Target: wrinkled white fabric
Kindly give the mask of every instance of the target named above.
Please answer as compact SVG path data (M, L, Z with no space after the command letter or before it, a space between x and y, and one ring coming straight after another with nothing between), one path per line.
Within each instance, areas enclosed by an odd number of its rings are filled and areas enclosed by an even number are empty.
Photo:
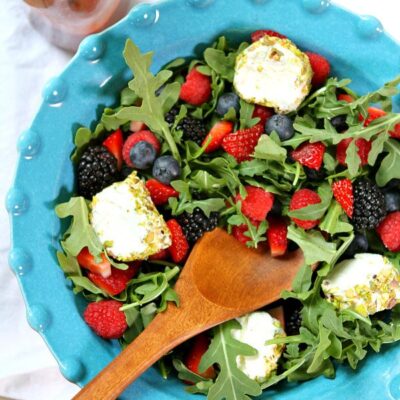
M16 145L18 135L28 127L40 104L42 88L49 79L61 71L70 58L70 54L54 47L31 28L26 16L26 7L21 0L2 0L0 10L0 375L0 395L22 400L35 400L70 399L78 389L75 385L65 380L60 373L56 362L39 335L28 326L25 316L25 308L16 280L7 265L7 255L10 243L9 236L8 217L3 207L5 195L12 181L17 158ZM400 30L394 0L335 0L340 4L361 14L375 14L391 34L400 39Z

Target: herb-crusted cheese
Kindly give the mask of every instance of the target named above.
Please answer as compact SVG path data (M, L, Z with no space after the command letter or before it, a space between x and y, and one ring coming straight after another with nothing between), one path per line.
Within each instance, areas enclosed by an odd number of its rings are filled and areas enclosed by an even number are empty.
M388 259L378 254L363 253L355 255L354 259L345 260L335 266L331 273L329 274L322 284L322 288L328 301L332 302L338 309L345 309L349 308L364 316L371 315L379 311L390 309L400 302L400 275L398 271Z
M124 181L115 183L104 189L93 198L91 214L91 223L100 241L110 256L122 261L142 260L157 252L170 246L171 242L170 232L164 220L155 207L144 184L137 176L136 172L132 172Z
M233 84L240 97L248 102L275 108L276 112L287 113L296 110L311 89L312 69L307 55L299 50L290 40L275 37L266 36L255 42L237 56Z
M248 344L257 350L258 354L254 356L238 356L236 361L238 368L250 378L260 383L265 382L277 368L278 361L283 351L283 345L278 344L266 345L266 341L270 340L277 337L285 335L279 321L270 316L267 312L257 311L238 318L241 328L232 330L232 336L239 341Z

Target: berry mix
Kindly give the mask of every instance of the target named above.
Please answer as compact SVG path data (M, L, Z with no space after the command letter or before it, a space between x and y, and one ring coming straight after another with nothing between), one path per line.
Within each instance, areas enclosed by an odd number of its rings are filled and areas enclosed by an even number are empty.
M331 378L335 375L335 362L345 362L355 369L370 351L378 352L383 344L400 340L400 115L392 112L392 104L399 78L373 92L360 96L349 88L350 80L330 77L330 63L323 56L301 50L282 34L268 30L252 32L250 40L232 48L223 36L205 50L201 59L175 59L154 76L150 71L151 55L143 53L128 39L123 55L135 76L121 93L120 104L114 108L106 108L94 131L82 126L75 134L76 195L55 208L59 218L74 218L62 240L58 259L61 267L74 286L74 292L84 295L89 303L82 316L93 331L104 339L118 339L123 347L131 342L169 302L180 303L172 287L192 248L203 235L220 225L247 247L267 246L273 257L280 257L300 247L305 257L305 264L294 281L292 291L282 293L282 300L272 306L221 325L188 341L158 362L160 373L166 377L175 370L190 392L206 394L210 399L233 399L259 395L262 391L282 380L297 381L310 379L320 375Z

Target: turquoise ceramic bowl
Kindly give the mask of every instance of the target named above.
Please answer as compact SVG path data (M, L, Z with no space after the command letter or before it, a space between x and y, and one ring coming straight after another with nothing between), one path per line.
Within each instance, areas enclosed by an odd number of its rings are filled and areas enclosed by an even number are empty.
M143 51L155 50L154 71L173 58L198 53L217 36L223 33L235 41L246 39L251 31L261 28L275 29L292 38L300 47L322 53L332 62L334 76L353 78L353 89L362 92L373 89L396 76L400 62L400 46L385 33L379 21L372 17L360 17L330 4L329 0L177 0L136 7L125 19L107 31L87 38L63 73L51 81L43 90L43 103L30 128L21 135L18 144L20 158L13 187L9 191L6 201L12 224L12 247L9 257L9 263L18 280L26 302L28 320L31 326L41 334L59 363L61 371L66 378L82 386L92 378L121 351L117 342L101 340L90 330L81 317L85 302L84 298L74 295L57 264L55 254L62 227L54 212L54 204L67 199L73 190L73 170L69 157L73 148L73 134L78 126L93 124L105 106L115 104L120 90L131 77L122 59L122 51L126 38L131 37ZM356 373L345 367L339 367L336 380L319 379L298 385L283 385L262 398L283 400L306 399L330 400L362 398L366 400L385 399L400 399L400 346L393 346L378 355L371 355ZM163 381L155 369L151 369L124 393L123 399L193 399L177 380Z

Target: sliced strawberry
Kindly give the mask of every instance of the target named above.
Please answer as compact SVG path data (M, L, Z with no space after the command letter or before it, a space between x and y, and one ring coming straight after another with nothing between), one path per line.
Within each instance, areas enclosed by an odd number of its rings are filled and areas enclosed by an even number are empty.
M315 88L323 85L329 76L330 72L330 64L328 60L324 57L322 55L310 52L306 52L310 62L313 71L312 84Z
M277 37L283 39L284 39L288 38L284 35L272 30L268 30L262 29L263 30L258 30L253 32L251 35L251 41L254 42L255 42L261 39L262 37L267 36Z
M188 74L184 83L182 84L180 94L180 99L187 103L193 105L198 106L208 101L211 94L211 81L209 77L198 72L196 68L193 68Z
M271 253L272 257L276 257L284 255L286 253L288 245L287 232L287 224L284 218L280 217L272 216L268 216L268 223L267 238Z
M289 210L291 211L303 208L313 204L317 204L321 202L320 196L315 192L309 189L304 188L299 190L295 192L290 201ZM291 217L292 220L300 227L304 229L309 229L313 228L319 224L319 220L303 220L296 218Z
M296 161L303 165L312 169L319 170L322 164L324 155L325 154L326 146L322 142L318 142L314 143L306 142L301 145L291 152L291 157Z
M201 333L201 334L193 338L191 342L192 346L189 351L185 359L185 364L188 369L196 374L201 376L206 379L212 379L216 377L216 372L213 366L209 367L206 371L202 372L199 371L199 366L201 359L204 354L208 349L210 342L209 338L205 333ZM187 382L191 384L193 382Z
M130 126L130 131L134 132L138 132L143 130L147 130L147 126L141 121L131 121Z
M338 181L337 181L332 184L332 191L334 196L337 201L341 206L347 215L351 218L353 213L354 200L352 183L350 179L343 179Z
M175 263L179 263L185 260L189 250L189 245L181 227L175 219L172 219L166 222L171 234L172 243L169 249L172 259Z
M137 273L141 263L137 262L131 265L127 270L122 270L112 267L111 277L105 278L98 274L93 272L88 272L88 278L97 286L103 290L110 295L114 296L120 293L126 289L128 281L134 277Z
M368 155L371 149L371 142L363 138L358 138L360 139L356 139L356 145L358 148L358 154L361 160L361 165L363 166L368 164ZM346 152L348 147L353 139L351 138L347 138L340 141L337 146L336 151L336 157L339 163L344 166L347 166L346 161Z
M374 107L369 107L368 110L368 115L366 119L364 121L364 126L366 127L373 121L386 115L386 112L378 108ZM394 138L400 139L400 124L396 124L394 127L394 130L389 132L390 136ZM364 118L360 115L358 120L362 121L363 119Z
M202 144L203 147L209 140L209 142L205 150L205 153L210 153L220 148L222 144L223 138L228 134L232 132L233 127L233 123L230 121L219 121L215 123L207 135Z
M242 213L247 217L253 220L259 221L263 221L272 207L274 202L274 195L265 190L261 188L247 185L249 186L245 186L247 194L244 200L242 198L239 193L235 198L235 202L242 201L241 208Z
M122 154L123 142L123 135L121 129L118 129L107 137L103 142L103 144L109 151L117 159L117 163L118 169L121 169L123 160Z
M80 266L92 272L100 275L105 278L110 277L111 273L111 265L104 254L101 254L102 261L98 263L96 262L94 257L89 251L87 247L84 247L77 256L77 260Z
M150 194L152 200L155 205L159 205L166 204L169 198L174 197L178 197L180 193L176 191L172 186L164 184L155 179L149 179L145 184Z
M338 95L337 98L340 101L344 101L350 103L354 101L354 99L351 95L344 93L342 93Z
M227 153L231 155L239 162L250 160L256 146L261 135L264 131L264 127L260 123L250 128L244 129L227 135L223 138L222 143L222 147Z
M139 131L132 134L127 138L123 146L122 151L123 159L128 166L133 168L134 166L130 158L130 151L137 143L141 141L145 141L152 145L158 154L160 151L161 145L159 141L155 135L151 131L147 130L142 130L144 131Z
M264 128L266 122L269 118L275 114L273 109L259 105L255 105L255 107L252 115L253 119L257 117L260 118L259 124L261 124Z
M232 235L240 242L244 244L246 244L250 239L251 241L250 237L245 235L246 232L248 232L248 228L247 224L240 224L242 225L233 226L232 229ZM250 220L250 221L257 229L260 224L260 221Z
M387 249L393 252L400 252L400 211L394 211L396 212L389 213L376 229L383 243Z
M166 260L169 258L169 254L168 249L163 249L158 252L159 253L154 254L149 257L149 260L153 261Z

